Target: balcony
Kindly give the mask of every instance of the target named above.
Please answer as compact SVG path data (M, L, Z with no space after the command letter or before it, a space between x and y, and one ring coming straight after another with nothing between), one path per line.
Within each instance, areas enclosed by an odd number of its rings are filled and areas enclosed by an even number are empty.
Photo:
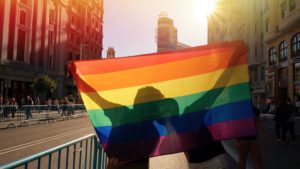
M294 10L285 17L281 19L280 18L279 27L279 31L281 32L285 32L296 27L300 24L300 8L297 8Z
M273 41L279 37L281 35L279 31L278 26L275 27L271 30L268 32L264 33L264 42L269 43Z

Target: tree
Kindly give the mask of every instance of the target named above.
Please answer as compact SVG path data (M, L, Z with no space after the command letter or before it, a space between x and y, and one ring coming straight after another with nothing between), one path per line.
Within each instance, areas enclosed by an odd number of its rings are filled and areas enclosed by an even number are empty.
M37 93L42 94L40 93L45 93L50 94L48 93L53 93L56 88L57 84L56 81L48 77L48 75L41 75L43 76L36 77L33 82L32 87Z

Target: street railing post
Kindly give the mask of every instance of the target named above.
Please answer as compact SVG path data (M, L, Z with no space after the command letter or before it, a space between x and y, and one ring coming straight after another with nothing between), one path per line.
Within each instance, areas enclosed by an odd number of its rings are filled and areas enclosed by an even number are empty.
M97 155L97 151L98 147L97 144L98 146L97 142L98 144L97 139L98 138L94 137L93 142L94 149L93 162L93 169L97 169L97 158L98 160Z

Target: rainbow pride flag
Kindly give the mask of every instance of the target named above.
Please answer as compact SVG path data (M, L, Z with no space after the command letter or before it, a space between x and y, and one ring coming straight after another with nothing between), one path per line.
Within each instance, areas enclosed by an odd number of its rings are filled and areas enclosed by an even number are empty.
M131 160L179 152L199 147L211 141L255 135L255 129L249 85L247 58L247 50L242 42L227 43L189 48L173 52L159 53L130 57L111 59L80 61L71 62L69 66L89 115L100 141L108 156L118 158L122 160Z

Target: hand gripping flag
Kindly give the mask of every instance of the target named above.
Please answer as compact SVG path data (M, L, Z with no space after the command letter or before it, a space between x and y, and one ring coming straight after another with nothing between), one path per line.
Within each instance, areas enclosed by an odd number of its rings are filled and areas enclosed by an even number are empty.
M99 138L101 144L108 156L124 160L131 160L179 152L199 147L211 141L255 135L255 129L249 85L247 58L247 49L241 41L220 44L196 47L180 50L175 52L157 53L138 56L112 59L80 61L71 62L69 66L87 110L89 116Z

